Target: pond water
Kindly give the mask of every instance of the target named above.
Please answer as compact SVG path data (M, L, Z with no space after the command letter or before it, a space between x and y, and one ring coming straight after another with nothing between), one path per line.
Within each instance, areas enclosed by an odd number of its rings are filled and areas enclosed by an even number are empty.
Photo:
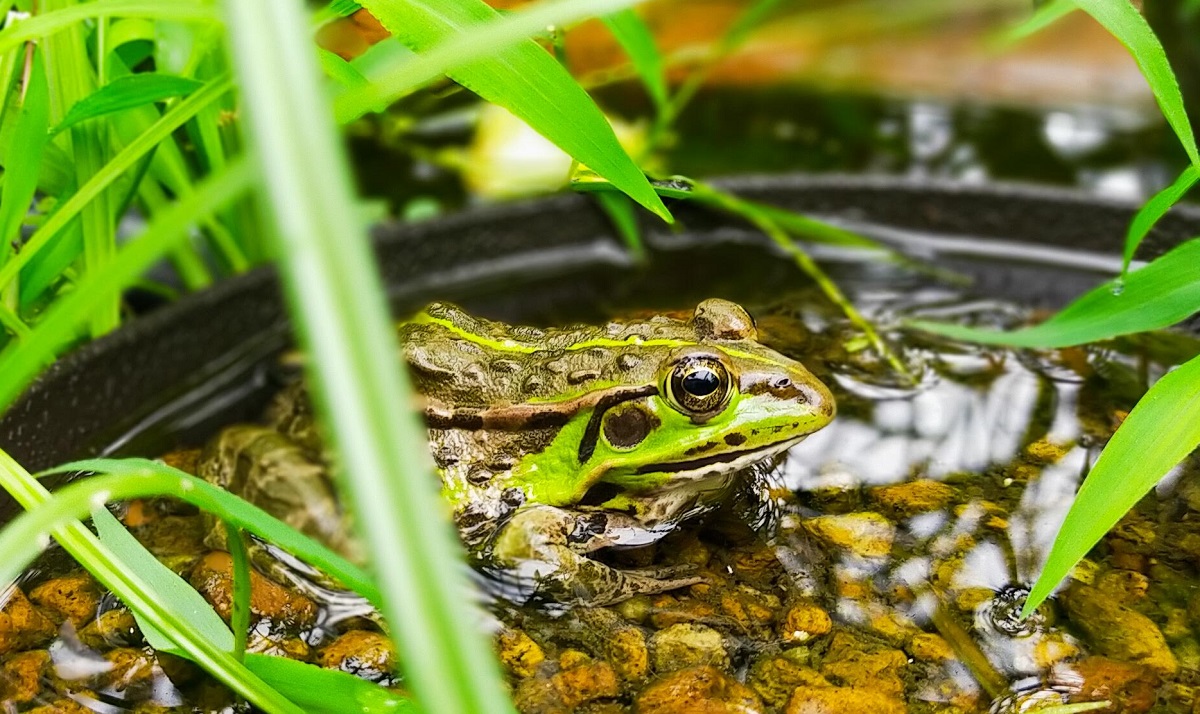
M835 392L838 419L745 482L769 488L768 506L732 507L681 525L656 545L600 555L618 568L691 565L704 582L662 594L637 596L613 606L555 612L494 602L487 607L499 655L521 712L1026 712L1050 704L1109 701L1108 712L1191 712L1200 706L1200 597L1200 471L1194 458L1174 473L1107 536L1059 594L1026 622L1015 617L1086 468L1150 382L1200 349L1200 342L1183 333L1159 333L1090 347L1038 352L971 346L906 331L902 321L916 317L1011 327L1036 316L1029 308L974 294L958 283L890 262L846 261L829 265L836 278L896 349L916 377L912 383L896 378L834 307L812 288L763 295L747 286L742 300L756 317L761 341L803 362ZM147 649L128 611L55 552L8 593L0 624L0 693L5 711L245 711L191 664ZM293 562L290 569L257 576L251 647L393 684L391 647L361 602L312 582ZM136 536L228 615L230 556L203 544L208 527L199 515L175 504L143 501L119 512ZM199 443L167 455L169 462L192 470ZM647 305L614 308L613 316L647 313ZM655 303L649 312L693 307Z

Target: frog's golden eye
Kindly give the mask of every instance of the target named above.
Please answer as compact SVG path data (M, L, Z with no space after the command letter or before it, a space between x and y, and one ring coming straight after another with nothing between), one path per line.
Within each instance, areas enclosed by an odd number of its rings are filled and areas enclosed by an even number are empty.
M665 395L669 404L678 411L699 421L710 418L721 411L729 402L733 389L732 379L728 368L719 360L710 356L693 356L681 360L675 364L665 380Z

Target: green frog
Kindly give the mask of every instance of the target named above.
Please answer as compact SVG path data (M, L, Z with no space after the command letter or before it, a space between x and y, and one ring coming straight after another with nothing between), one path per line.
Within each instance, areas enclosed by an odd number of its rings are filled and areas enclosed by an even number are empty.
M636 570L613 567L591 557L600 549L639 546L658 541L682 521L718 507L746 482L739 475L754 465L774 458L833 419L836 405L828 389L801 364L758 343L755 322L740 305L712 298L699 304L689 319L657 316L602 325L543 329L510 325L475 317L449 304L434 304L398 327L403 356L421 400L432 454L458 530L478 572L484 574L493 592L518 603L532 599L567 604L608 605L637 594L661 592L700 581L696 574L670 568ZM358 554L329 479L329 455L325 453L303 381L283 390L268 412L267 425L229 427L205 447L199 475L238 494L352 558Z

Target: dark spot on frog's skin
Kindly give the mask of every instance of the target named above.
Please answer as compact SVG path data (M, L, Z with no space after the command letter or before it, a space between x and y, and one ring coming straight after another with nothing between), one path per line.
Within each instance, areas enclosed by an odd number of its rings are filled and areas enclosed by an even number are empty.
M498 455L492 457L487 463L487 468L497 472L510 470L515 466L516 458L512 456Z
M705 453L705 452L710 451L717 446L717 442L705 442L707 443L690 448L684 452L685 456L692 456Z
M478 467L471 469L466 476L468 483L474 485L483 485L489 482L493 476L492 472L484 468Z
M620 488L615 484L604 482L598 482L591 487L580 500L577 505L582 506L598 506L616 497L620 492Z
M604 418L603 427L604 436L611 445L617 448L633 448L642 442L660 423L658 417L648 412L639 405L632 404L622 408L613 410Z
M498 359L491 362L492 370L498 373L515 373L521 370L521 365L516 361L505 359Z
M640 365L642 361L641 358L633 354L627 353L619 355L616 361L618 368L625 370L630 370Z
M725 436L724 439L725 443L733 447L739 446L747 441L747 437L745 435L738 433L732 433Z
M600 377L600 371L593 369L582 369L573 371L567 376L567 381L571 384L579 384L596 379Z
M536 375L530 375L524 382L522 386L524 393L536 393L541 391L545 385L545 380Z

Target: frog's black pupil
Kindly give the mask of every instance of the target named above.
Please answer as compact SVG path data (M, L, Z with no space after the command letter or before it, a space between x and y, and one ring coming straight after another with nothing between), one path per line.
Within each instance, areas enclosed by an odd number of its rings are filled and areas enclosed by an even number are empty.
M705 397L711 394L719 388L719 377L710 369L702 368L694 371L684 376L682 380L682 387L688 393L696 397Z

